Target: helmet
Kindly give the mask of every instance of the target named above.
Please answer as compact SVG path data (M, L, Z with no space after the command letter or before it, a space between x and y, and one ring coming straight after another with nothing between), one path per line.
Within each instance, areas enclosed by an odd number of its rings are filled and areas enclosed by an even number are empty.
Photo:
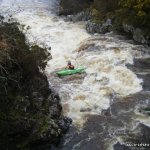
M68 64L71 64L71 62L72 61L68 60Z

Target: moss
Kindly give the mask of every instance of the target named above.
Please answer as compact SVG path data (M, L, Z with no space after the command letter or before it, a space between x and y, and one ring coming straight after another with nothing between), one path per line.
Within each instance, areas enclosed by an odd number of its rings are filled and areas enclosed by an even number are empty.
M61 0L60 3L61 8L59 14L62 15L68 15L72 14L77 13L90 7L90 4L94 1L92 0Z
M0 144L1 150L9 149L13 150L22 149L37 149L38 147L57 142L64 131L62 129L59 125L58 122L64 118L61 115L61 107L59 103L59 96L56 97L49 87L49 85L46 76L42 72L45 68L47 62L51 57L47 50L41 48L36 45L31 47L29 47L25 41L25 36L20 32L18 28L18 24L14 23L9 24L7 23L2 23L0 26Z
M61 3L60 3L62 10L67 10L71 12L65 14L67 14L67 15L71 13L71 14L76 13L80 11L82 11L88 8L91 10L92 14L91 21L94 23L100 23L108 18L112 19L112 21L115 27L115 29L120 30L118 31L123 30L123 26L121 25L126 24L131 25L135 28L139 28L142 29L143 32L145 32L145 38L150 37L150 35L148 31L147 34L146 32L150 27L150 1L148 0L141 0L143 1L137 0L130 1L128 0L93 0L95 1L81 0L79 3L79 0L74 0L76 1L70 0L61 0Z
M103 22L101 20L93 18L91 21L93 23L97 24L101 24Z

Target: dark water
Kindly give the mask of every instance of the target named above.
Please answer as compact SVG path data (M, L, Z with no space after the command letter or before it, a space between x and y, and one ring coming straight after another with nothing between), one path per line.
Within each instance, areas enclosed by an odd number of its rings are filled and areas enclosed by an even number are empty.
M52 150L58 150L56 149L65 150L122 150L150 150L150 113L143 110L146 108L150 109L150 58L147 54L147 57L134 58L134 65L127 65L128 68L135 72L138 77L143 79L142 87L143 85L143 90L135 94L124 97L118 97L116 94L112 99L111 104L109 109L102 111L102 114L93 115L89 115L87 120L82 130L79 130L72 126L68 132L64 137L61 143L58 147L52 148ZM138 144L144 144L146 145L141 146ZM133 144L137 144L135 147ZM146 122L143 121L146 120ZM130 144L130 146L127 145Z
M136 144L144 143L146 144L150 144L150 121L149 114L143 109L150 108L150 58L148 52L148 48L144 49L143 46L138 46L132 47L132 51L141 51L141 57L135 57L134 61L134 65L128 65L128 68L134 72L135 72L138 77L143 79L143 90L139 92L125 97L121 97L115 93L110 96L110 107L106 110L99 112L95 115L86 115L85 118L80 118L86 120L84 124L82 129L76 128L72 125L72 126L68 132L63 138L59 146L50 148L53 150L111 150L146 150L150 149L150 147L137 147L127 146L127 143ZM52 46L52 50L55 51L66 50L70 50L75 44L78 39L72 35L79 31L81 33L76 36L82 36L86 31L81 30L79 25L74 26L70 23L66 23L62 21L59 22L59 18L56 23L50 18L49 14L45 13L41 8L39 13L33 13L33 19L29 13L23 13L19 19L27 26L31 26L31 31L28 35L28 39L38 44L42 41L45 44L50 44L47 46ZM98 38L94 44L90 44L91 40L87 40L83 48L85 56L88 55L88 56L95 55L101 57L101 52L105 52L109 51L111 56L113 50L120 47L120 50L129 49L131 45L126 45L127 43L134 44L133 40L126 40L123 36L119 36L112 34L112 36L107 37L107 35L102 38ZM69 77L63 79L59 79L59 78L50 74L50 81L55 82L54 87L56 90L62 87L66 83L70 84L74 84L80 85L84 79L85 75ZM51 5L52 7L56 4L52 1L44 0L44 6L48 2L52 2ZM36 1L32 0L31 2L33 5L35 1L38 7L41 1ZM60 63L64 62L65 58L60 57L59 61ZM5 4L11 5L10 0L5 0ZM106 55L103 56L105 57L104 62L106 61L106 66L108 60ZM91 97L90 101L95 100L96 96L97 95L93 95L93 100ZM102 97L98 97L100 102L98 105L102 105L101 100ZM99 65L97 62L97 66L93 63L94 66L99 69ZM21 4L22 0L17 0L18 4ZM59 60L53 57L53 62L57 61ZM91 63L80 60L80 62L84 62L86 64ZM93 84L91 89L95 89L95 85ZM66 91L64 91L66 95L64 98L67 99L67 95ZM34 31L35 27L38 28L38 31ZM40 26L35 26L37 22ZM60 28L60 33L58 33L58 28ZM32 38L34 37L39 37L36 39ZM88 97L92 94L88 93ZM67 39L67 36L72 37ZM97 42L100 45L96 46ZM88 61L93 61L93 58ZM38 39L40 41L33 41ZM71 56L75 54L72 52ZM67 41L66 46L64 43ZM125 64L120 61L119 63ZM87 59L84 56L83 59ZM91 109L95 109L92 106ZM12 11L9 9L10 13ZM120 64L115 64L116 66ZM35 19L35 21L31 22ZM67 35L64 33L68 33ZM117 49L118 53L120 53ZM92 66L88 66L89 68ZM89 75L89 77L93 75Z

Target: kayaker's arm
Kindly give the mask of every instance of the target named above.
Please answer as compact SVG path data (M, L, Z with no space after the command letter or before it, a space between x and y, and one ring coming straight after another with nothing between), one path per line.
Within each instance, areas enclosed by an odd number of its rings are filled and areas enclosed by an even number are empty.
M69 66L66 66L65 69L69 69Z

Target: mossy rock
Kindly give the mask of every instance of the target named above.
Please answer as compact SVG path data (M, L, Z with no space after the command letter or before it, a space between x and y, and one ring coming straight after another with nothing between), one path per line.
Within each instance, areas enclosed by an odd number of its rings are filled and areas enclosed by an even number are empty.
M49 88L49 84L46 76L42 72L45 68L47 62L51 57L50 53L45 49L38 47L37 45L30 47L27 45L25 37L18 28L19 24L13 23L1 23L0 26L0 144L1 150L20 150L37 149L40 147L46 147L47 144L50 147L52 143L54 144L58 142L61 136L66 130L58 123L63 121L65 119L61 114L61 108L59 96L52 92L53 91ZM69 124L64 122L65 129L69 127Z

